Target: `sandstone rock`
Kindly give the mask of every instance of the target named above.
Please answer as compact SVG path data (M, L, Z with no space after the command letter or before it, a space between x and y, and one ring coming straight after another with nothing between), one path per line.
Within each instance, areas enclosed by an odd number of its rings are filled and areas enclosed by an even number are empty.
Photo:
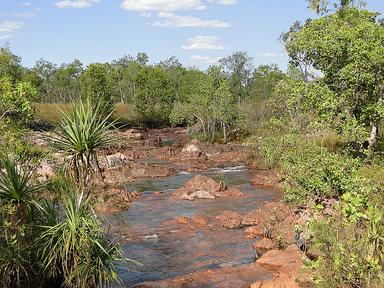
M54 171L53 164L48 160L44 160L37 169L36 172L37 175L39 175L38 179L40 180L38 181L43 181L47 180L53 176L54 176Z
M142 140L144 139L144 135L139 131L135 129L128 129L122 133L122 136L127 139L132 140Z
M224 187L218 183L214 180L206 176L197 175L186 183L185 185L177 190L173 194L174 196L178 196L182 199L188 200L203 199L214 199L218 197L238 197L243 195L243 193L237 189L232 187L228 189Z
M179 188L173 195L181 196L181 198L186 198L193 193L197 196L201 195L201 196L210 198L211 200L217 196L221 196L221 192L222 188L220 184L215 181L207 176L197 175L186 183L183 187ZM197 194L194 192L198 192Z
M102 213L107 214L113 213L127 209L135 199L139 196L139 192L130 192L124 189L112 188L113 189L104 190L97 195L98 204L96 206L96 210Z
M259 241L253 244L253 246L255 249L258 255L260 255L265 252L274 248L275 247L275 243L270 239L266 238L264 238Z
M205 217L201 215L194 215L191 217L191 221L198 226L204 227L205 226L208 224L208 219Z
M188 218L185 216L179 216L181 217L177 217L176 220L179 224L183 224L184 225L188 224Z
M293 244L289 246L284 250L270 250L255 262L261 265L265 266L273 270L277 270L281 274L287 275L288 276L292 276L298 273L300 269L302 262L301 257L301 253L297 246Z
M127 160L126 156L121 153L114 153L116 154L108 155L106 156L107 162L108 167L114 167L123 165L128 159Z
M264 234L262 227L256 226L252 226L245 229L246 238L249 239L253 239L260 236L263 236Z
M185 194L181 195L181 198L185 200L189 200L192 201L196 199L215 199L216 197L216 195L210 192L203 190L199 190L197 191L192 192L189 194Z
M219 221L223 227L230 229L238 229L242 227L242 216L236 212L234 211L225 211L219 215L214 218Z
M258 281L254 283L249 287L252 288L299 288L299 285L292 278L281 276L283 277L278 277L270 279L271 280L262 281Z
M200 153L201 151L201 149L195 144L190 144L186 145L182 150L182 153Z

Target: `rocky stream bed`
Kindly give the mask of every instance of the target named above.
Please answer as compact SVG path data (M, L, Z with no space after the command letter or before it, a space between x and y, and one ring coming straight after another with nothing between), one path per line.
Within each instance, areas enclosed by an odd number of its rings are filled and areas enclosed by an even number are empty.
M303 257L294 227L298 224L305 224L309 217L305 211L294 211L287 205L280 202L281 194L275 174L268 171L256 171L246 165L246 148L242 145L204 145L195 140L188 141L184 129L144 130L131 129L117 132L118 145L100 155L105 180L98 180L94 195L98 202L97 209L106 216L108 233L120 242L125 256L141 263L142 265L119 265L118 272L126 287L184 287L211 287L265 288L270 287L299 287L297 281ZM57 155L43 163L39 172L42 178L52 176L54 166L62 164L65 159L62 155ZM34 134L28 139L41 146L45 145L42 135ZM305 284L305 277L301 277L301 282Z

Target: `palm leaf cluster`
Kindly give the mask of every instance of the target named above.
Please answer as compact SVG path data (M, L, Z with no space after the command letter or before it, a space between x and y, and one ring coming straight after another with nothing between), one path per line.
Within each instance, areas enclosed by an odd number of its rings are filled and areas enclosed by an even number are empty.
M114 263L122 258L117 245L111 242L106 236L102 228L103 226L100 220L93 211L89 200L83 200L79 195L75 188L65 188L62 194L62 212L55 225L45 227L45 231L41 235L38 241L40 243L44 243L40 251L40 258L43 266L43 270L52 278L63 277L63 282L65 287L106 287L110 281L120 281L116 271Z
M97 156L97 151L106 147L114 142L112 137L110 137L110 130L114 127L115 121L109 121L112 112L106 114L100 105L93 106L88 102L80 102L73 105L72 112L68 113L62 112L62 121L54 135L50 139L54 146L70 155L71 159L70 164L70 168L76 181L80 183L87 184L90 176L96 170L100 172L100 168Z

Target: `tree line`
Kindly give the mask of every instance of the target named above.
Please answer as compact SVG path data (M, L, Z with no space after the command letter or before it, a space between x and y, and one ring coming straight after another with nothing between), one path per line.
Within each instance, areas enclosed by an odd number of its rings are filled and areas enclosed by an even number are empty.
M28 83L36 90L30 96L31 101L46 103L68 103L86 99L96 103L103 103L105 107L111 107L117 103L125 103L133 106L141 124L153 127L171 125L188 125L197 129L206 140L214 140L218 132L222 135L223 140L226 141L230 133L243 122L250 106L272 95L273 89L277 82L284 78L284 73L274 64L255 67L252 59L246 52L238 51L227 57L221 59L217 64L210 67L205 72L193 67L185 67L174 56L155 64L149 64L149 56L144 53L138 53L136 57L126 56L108 63L94 63L84 66L79 60L75 60L70 63L58 65L39 58L34 67L28 68L22 66L20 57L16 55L7 47L2 47L0 51L0 78L16 85L21 82Z

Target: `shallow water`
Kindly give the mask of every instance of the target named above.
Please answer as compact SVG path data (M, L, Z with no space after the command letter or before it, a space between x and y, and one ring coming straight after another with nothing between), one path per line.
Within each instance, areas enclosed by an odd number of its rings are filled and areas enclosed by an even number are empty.
M126 185L128 190L141 192L142 196L126 211L114 216L110 222L121 236L123 241L122 248L126 256L142 263L143 267L119 267L119 273L127 287L140 282L160 280L195 272L201 270L228 267L251 263L256 259L252 245L255 240L246 240L243 233L237 230L230 230L215 226L213 230L208 227L198 229L185 225L175 225L175 218L182 216L202 215L211 220L225 210L234 210L241 214L245 214L257 208L265 201L275 200L279 197L278 193L271 189L262 189L254 187L250 183L252 176L243 165L236 167L216 168L200 173L224 182L229 186L235 186L243 192L246 196L238 198L219 198L212 200L201 200L189 201L177 199L171 196L172 192L199 173L186 173L182 172L174 176L162 178L143 179L133 184ZM263 273L254 275L253 279L244 279L244 281L255 281L263 278ZM153 193L159 190L163 193Z

